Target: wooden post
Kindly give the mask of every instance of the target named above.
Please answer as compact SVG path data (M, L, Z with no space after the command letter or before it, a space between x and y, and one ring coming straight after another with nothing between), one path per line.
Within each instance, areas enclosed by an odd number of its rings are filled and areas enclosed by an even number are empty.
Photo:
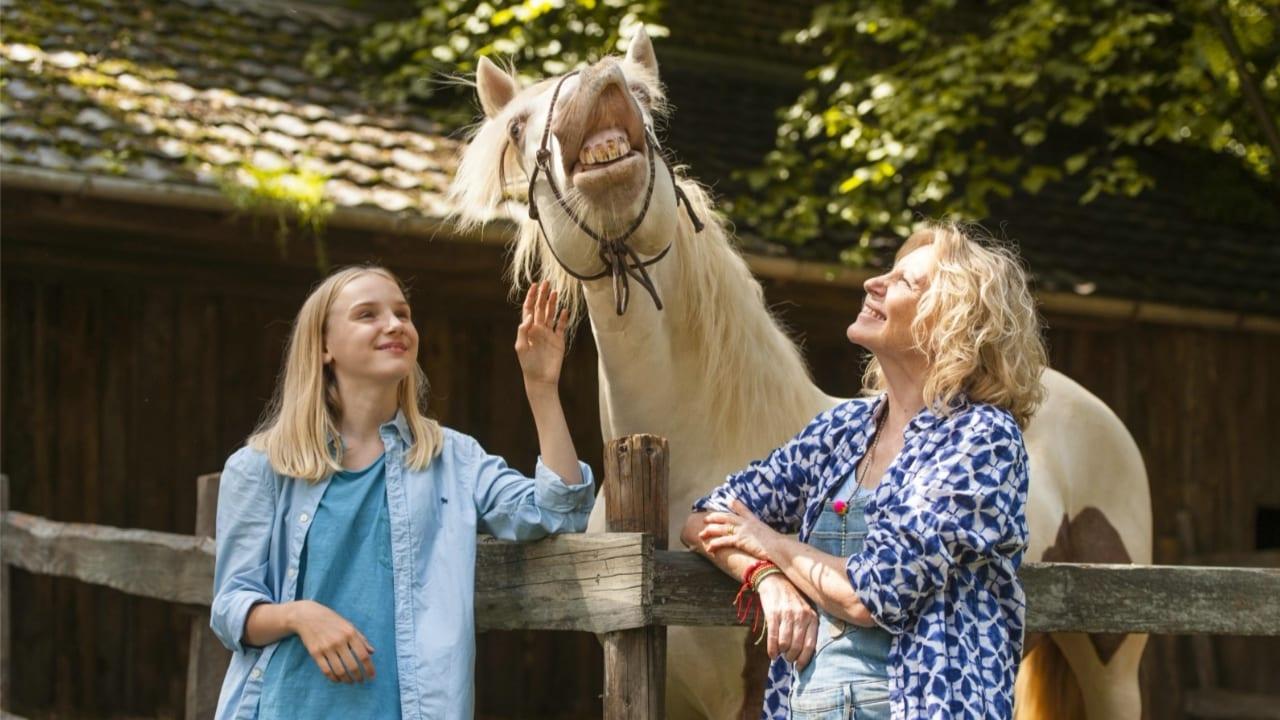
M10 662L12 645L11 638L11 616L10 573L9 564L0 557L0 709L7 708L12 710L13 702L11 694L11 671ZM7 475L0 474L0 520L9 509L9 480Z
M666 439L650 435L634 435L610 441L605 447L603 488L606 504L606 528L608 532L641 532L649 534L655 549L666 550L668 540L668 445ZM604 719L609 720L663 720L665 712L666 627L649 624L645 627L604 634ZM644 599L646 620L650 619L653 590L652 572L645 575Z
M209 608L201 608L191 622L185 705L185 720L211 720L214 716L223 679L230 660L230 652L225 649L210 628ZM197 507L194 535L199 536L214 537L215 533L217 502L220 474L210 474L197 477Z

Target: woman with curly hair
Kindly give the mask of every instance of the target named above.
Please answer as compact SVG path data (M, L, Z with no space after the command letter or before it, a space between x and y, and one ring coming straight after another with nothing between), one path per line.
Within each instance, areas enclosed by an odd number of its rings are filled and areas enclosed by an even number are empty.
M1011 251L977 241L960 226L933 225L913 234L899 251L892 271L866 281L864 305L847 332L848 339L873 353L864 378L867 396L845 402L818 416L792 441L729 478L695 505L681 538L743 584L743 598L755 591L765 607L784 602L791 610L769 614L781 620L766 628L772 664L765 697L764 718L1010 718L1014 678L1022 654L1025 602L1017 572L1027 540L1028 462L1021 431L1044 396L1039 377L1047 362L1039 322L1024 271Z

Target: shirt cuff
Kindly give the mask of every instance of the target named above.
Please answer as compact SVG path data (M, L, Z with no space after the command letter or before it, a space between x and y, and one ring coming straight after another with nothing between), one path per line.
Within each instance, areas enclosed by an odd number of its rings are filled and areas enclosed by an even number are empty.
M721 486L693 503L692 512L732 512L732 502L738 498L726 487Z
M556 473L544 464L540 455L536 465L534 478L535 482L535 501L538 507L555 512L569 513L589 511L594 506L595 492L594 477L588 465L580 461L578 463L583 482L575 485L569 485Z
M226 597L210 615L210 627L225 647L233 652L242 652L246 649L243 640L248 613L255 604L272 602L271 598L262 593L240 590Z
M905 630L900 623L894 623L883 617L885 609L879 599L876 586L874 559L861 553L849 557L846 566L846 574L859 600L876 624L888 632L895 635L902 634Z

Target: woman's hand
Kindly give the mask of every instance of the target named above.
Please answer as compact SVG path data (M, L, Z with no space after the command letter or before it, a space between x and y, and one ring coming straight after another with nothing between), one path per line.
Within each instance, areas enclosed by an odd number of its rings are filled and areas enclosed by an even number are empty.
M374 650L365 637L347 620L329 608L313 601L305 600L292 603L290 624L319 668L327 678L334 682L353 683L373 679L375 675L371 657Z
M781 655L789 662L794 663L797 670L804 668L812 658L815 650L819 624L817 614L808 601L783 574L775 573L764 578L759 584L758 593L767 628L767 654L771 660Z
M719 512L708 513L704 518L704 526L698 536L708 553L713 553L726 548L736 548L761 559L768 559L767 546L780 535L760 520L740 501L734 500L731 513Z
M518 329L515 347L522 370L526 386L544 386L555 388L558 384L565 351L565 338L568 316L568 309L557 312L558 294L552 290L549 283L539 282L530 287L522 308L522 321Z

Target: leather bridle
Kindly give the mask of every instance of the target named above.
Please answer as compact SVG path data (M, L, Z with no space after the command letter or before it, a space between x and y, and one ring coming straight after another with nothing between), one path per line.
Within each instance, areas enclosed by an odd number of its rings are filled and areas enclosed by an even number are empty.
M529 176L528 195L530 218L537 221L543 238L556 261L566 273L581 281L597 280L608 276L612 277L616 311L619 316L624 314L629 304L631 279L650 294L658 310L662 310L663 306L647 269L665 257L671 248L671 242L657 254L644 260L626 243L641 225L649 209L655 184L655 150L657 143L651 128L646 124L644 128L648 163L648 179L643 204L638 215L622 233L613 237L606 237L586 224L568 204L555 180L551 164L550 140L553 115L560 90L567 79L579 73L575 70L561 77L553 92L538 150L535 156L535 167ZM545 174L547 182L562 212L584 233L597 243L598 255L605 269L595 274L579 273L568 266L559 256L545 229L535 198L534 189L539 174ZM694 212L687 197L677 183L671 162L664 156L678 203L683 202L696 234L700 233L704 226Z

